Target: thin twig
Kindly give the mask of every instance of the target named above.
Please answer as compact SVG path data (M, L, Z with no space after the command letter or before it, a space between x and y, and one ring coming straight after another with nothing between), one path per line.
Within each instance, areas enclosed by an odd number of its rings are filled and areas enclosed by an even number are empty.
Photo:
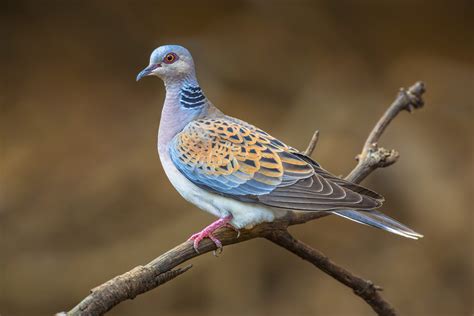
M243 229L237 237L235 230L228 228L219 229L215 234L224 246L242 242L255 238L263 237L279 245L314 265L340 282L352 289L354 293L366 301L378 315L395 316L396 312L390 304L382 298L379 292L380 288L372 283L354 275L328 259L325 255L292 237L287 230L288 226L300 224L328 215L328 213L304 212L288 212L285 216L271 223L262 223L249 230ZM151 290L187 271L191 266L174 269L179 265L193 258L215 250L216 246L212 241L205 239L200 243L199 253L195 252L191 241L187 241L179 245L145 265L137 267L93 289L90 294L70 311L66 315L101 315L123 301L134 298L138 295ZM378 168L388 166L396 161L398 153L377 147L377 143L385 129L398 113L404 110L410 111L423 105L422 96L424 92L424 86L420 81L406 91L402 90L371 132L365 144L356 167L346 178L355 183L359 183L373 171ZM316 131L305 153L311 154L317 142L318 135Z
M319 139L319 130L316 130L313 134L313 135L305 151L303 151L303 154L307 156L311 156L313 153L316 147L317 143Z
M400 112L405 110L411 112L415 109L421 108L424 104L422 96L425 91L425 85L421 82L417 82L407 90L401 88L395 100L381 117L369 135L364 145L361 153L355 158L359 161L357 165L346 178L349 181L359 183L360 179L365 177L376 169L389 166L397 161L399 156L398 152L394 150L389 150L378 146L379 139L389 124Z

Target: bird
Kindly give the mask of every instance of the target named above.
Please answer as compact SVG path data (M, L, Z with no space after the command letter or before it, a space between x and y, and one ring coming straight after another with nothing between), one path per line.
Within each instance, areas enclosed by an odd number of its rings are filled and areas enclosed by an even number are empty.
M381 195L371 190L333 175L311 158L259 128L242 120L226 115L210 102L198 82L193 57L187 49L179 45L164 45L155 49L150 56L149 65L138 74L136 81L148 76L158 76L164 83L166 92L158 132L157 149L164 170L170 182L183 198L197 207L219 218L190 238L197 253L201 241L207 237L216 245L216 249L222 249L222 243L213 234L220 228L227 226L239 231L244 228L249 229L260 223L274 221L289 212L328 212L356 222L384 230L407 238L416 239L424 236L378 211L385 199Z

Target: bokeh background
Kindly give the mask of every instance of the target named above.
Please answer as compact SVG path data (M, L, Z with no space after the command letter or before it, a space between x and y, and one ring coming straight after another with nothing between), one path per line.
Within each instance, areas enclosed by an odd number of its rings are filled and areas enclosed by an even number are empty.
M400 89L422 79L427 84L426 107L414 114L402 113L390 126L381 144L401 151L399 163L371 175L364 183L383 194L387 200L383 210L427 236L417 242L332 217L291 228L296 237L319 249L346 268L385 287L384 296L404 315L471 315L473 311L473 157L474 13L472 1L246 1L1 1L1 108L0 315L49 315L73 307L93 287L140 264L144 264L179 243L214 219L185 202L173 189L163 172L154 146L164 92L160 79L149 77L137 84L134 77L147 63L151 49L166 43L178 43L193 51L201 85L212 101L228 114L250 121L295 147L304 149L313 131L320 128L321 138L314 157L327 169L338 175L348 174L369 130ZM302 260L261 239L229 247L216 259L210 253L193 260L194 268L174 281L113 309L109 315L372 315L370 308L343 286Z

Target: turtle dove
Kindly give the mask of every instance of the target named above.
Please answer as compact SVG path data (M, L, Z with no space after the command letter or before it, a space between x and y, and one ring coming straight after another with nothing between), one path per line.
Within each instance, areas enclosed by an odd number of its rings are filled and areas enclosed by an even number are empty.
M376 210L382 205L383 197L375 192L332 175L312 159L251 124L224 114L208 100L197 82L193 58L188 50L178 45L166 45L155 49L151 55L149 65L137 75L137 81L146 76L157 76L165 82L166 94L158 134L158 151L164 170L170 181L185 200L220 218L199 232L191 236L196 252L202 239L209 238L221 249L223 245L212 233L221 227L230 226L235 229L248 228L263 222L270 222L290 211L317 212L329 212L351 220L409 238L417 239L423 236Z

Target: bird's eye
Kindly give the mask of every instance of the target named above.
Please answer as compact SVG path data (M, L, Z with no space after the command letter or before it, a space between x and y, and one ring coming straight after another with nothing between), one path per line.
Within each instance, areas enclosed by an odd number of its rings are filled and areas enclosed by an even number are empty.
M169 53L164 57L163 62L164 62L168 64L174 63L178 58L178 56L174 53Z

